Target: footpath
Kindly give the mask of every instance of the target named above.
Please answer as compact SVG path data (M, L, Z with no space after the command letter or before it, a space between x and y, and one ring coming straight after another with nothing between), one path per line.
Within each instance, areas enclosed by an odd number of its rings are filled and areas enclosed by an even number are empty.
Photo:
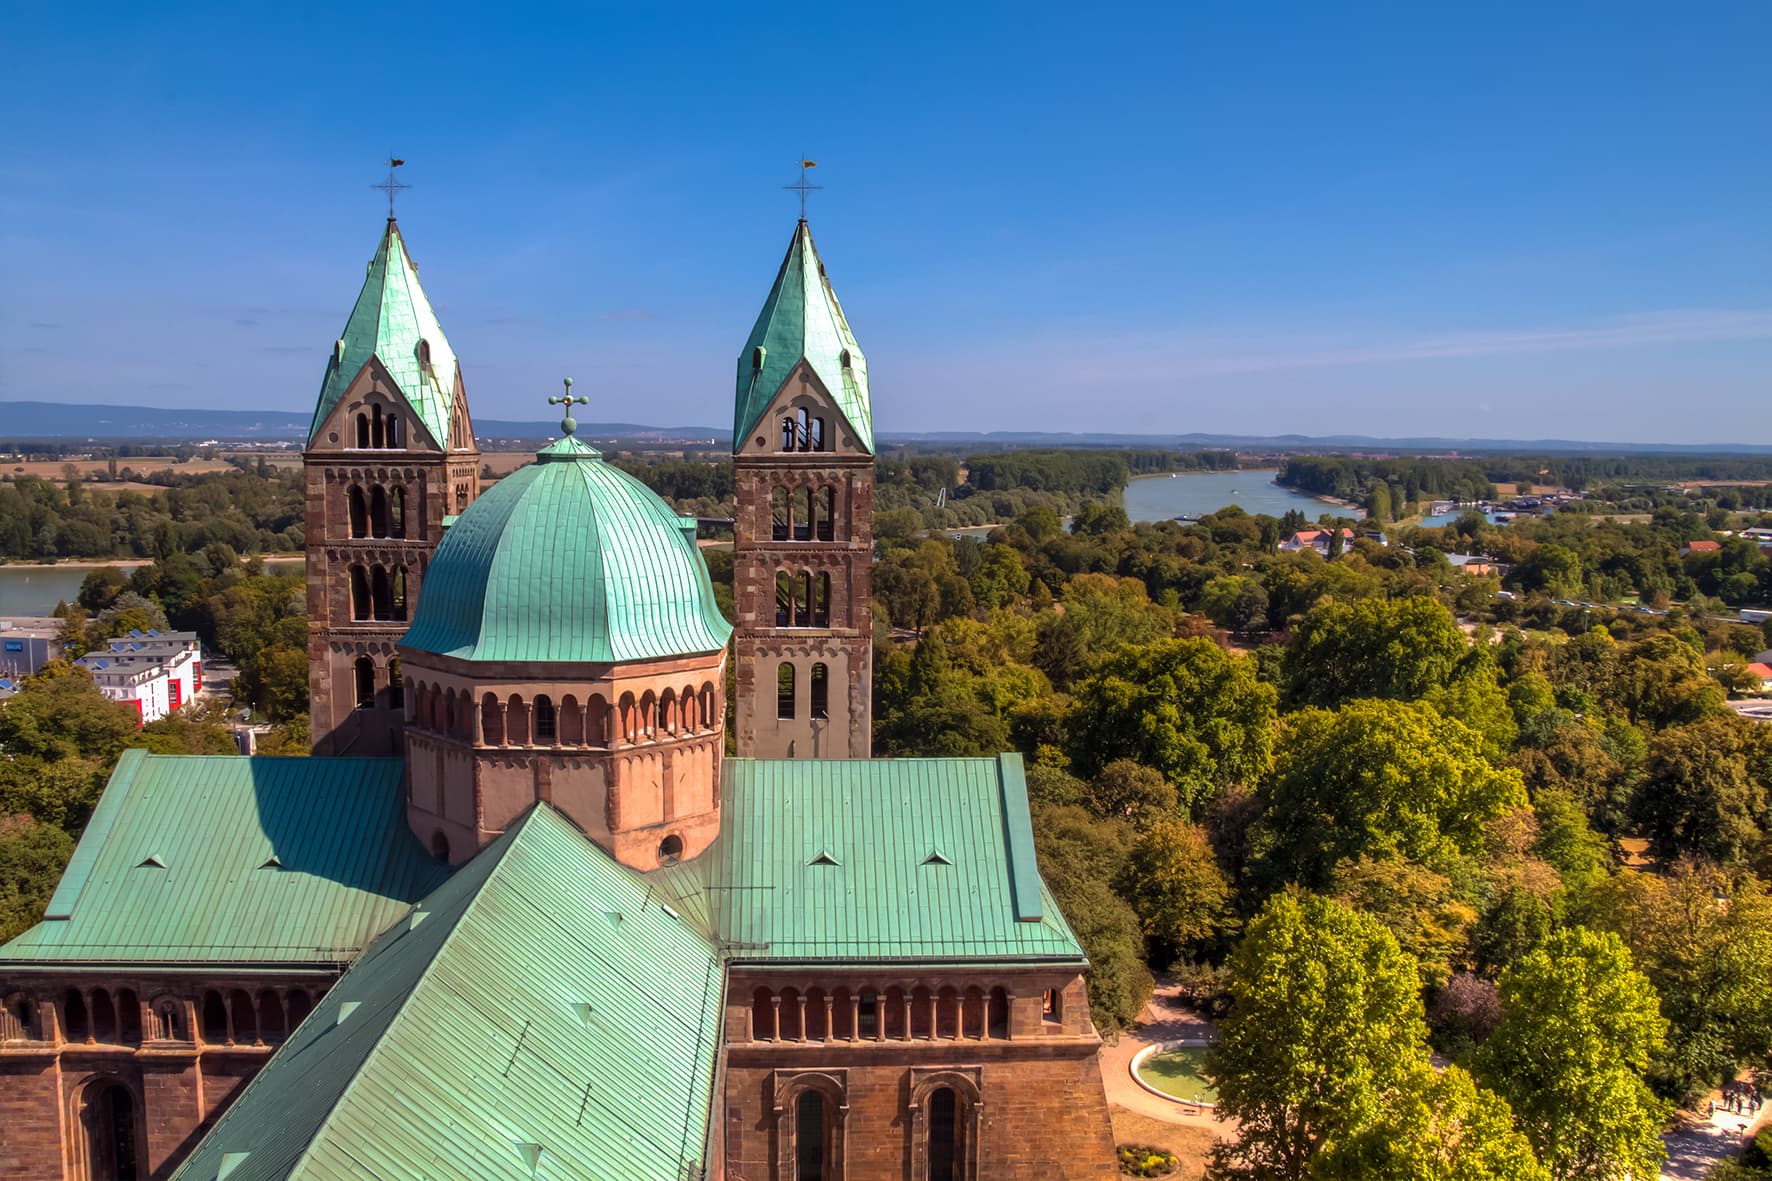
M1736 1156L1746 1141L1767 1124L1772 1115L1772 1104L1766 1104L1753 1116L1728 1112L1719 1107L1707 1118L1701 1115L1692 1115L1680 1126L1666 1133L1663 1138L1668 1157L1660 1175L1663 1181L1701 1181L1715 1164Z
M1180 1126L1217 1129L1225 1136L1234 1133L1235 1126L1221 1124L1208 1109L1151 1094L1131 1077L1130 1060L1144 1047L1189 1038L1209 1038L1214 1032L1212 1024L1182 1003L1175 986L1159 986L1134 1027L1122 1033L1118 1041L1101 1049L1099 1061L1108 1102L1153 1119Z

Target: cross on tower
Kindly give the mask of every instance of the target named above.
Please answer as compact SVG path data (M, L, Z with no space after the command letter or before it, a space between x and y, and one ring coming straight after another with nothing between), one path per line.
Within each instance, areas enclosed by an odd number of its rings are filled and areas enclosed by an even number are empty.
M370 186L370 188L387 192L389 207L389 221L394 220L394 200L398 191L408 189L413 186L396 181L395 169L404 165L405 160L393 157L391 153L387 161L388 167L388 177L385 182Z
M570 392L574 380L569 377L564 379L565 395L553 395L548 398L549 405L565 405L565 416L561 423L561 429L566 436L570 436L575 432L577 425L576 421L572 416L572 405L577 404L588 404L588 398L581 395L575 396Z
M815 161L803 159L800 162L800 174L798 183L782 187L788 191L798 191L800 203L800 219L803 223L806 219L806 200L808 192L822 190L822 185L808 184L806 176L807 170L818 166Z

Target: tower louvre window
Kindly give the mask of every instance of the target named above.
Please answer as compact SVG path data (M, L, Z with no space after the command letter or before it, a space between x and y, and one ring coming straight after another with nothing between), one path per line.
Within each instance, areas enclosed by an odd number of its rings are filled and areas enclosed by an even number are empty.
M356 709L367 709L374 707L375 691L375 671L373 661L368 657L360 657L355 663Z
M791 720L796 716L795 687L795 670L791 663L783 662L778 666L777 677L778 719Z
M811 719L828 720L829 715L828 702L828 671L825 663L817 663L812 666L810 674L810 683L809 706Z

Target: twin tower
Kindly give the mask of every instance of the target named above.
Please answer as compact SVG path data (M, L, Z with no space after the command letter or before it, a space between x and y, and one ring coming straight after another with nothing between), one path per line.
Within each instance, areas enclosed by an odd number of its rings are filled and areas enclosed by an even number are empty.
M763 758L865 758L871 747L871 580L874 441L866 364L802 218L738 362L732 447L735 479L735 739L738 755ZM408 724L437 725L427 702L423 718L401 667L400 646L421 596L428 568L443 534L481 491L482 468L458 362L426 297L395 220L390 218L344 332L332 348L304 453L311 722L316 754L401 755ZM571 736L587 753L622 740L619 726L580 726ZM504 669L505 679L544 681L549 654L546 636L527 668ZM525 736L541 755L563 740L532 725ZM559 585L553 594L583 594L584 588ZM514 756L507 734L501 737L500 756Z

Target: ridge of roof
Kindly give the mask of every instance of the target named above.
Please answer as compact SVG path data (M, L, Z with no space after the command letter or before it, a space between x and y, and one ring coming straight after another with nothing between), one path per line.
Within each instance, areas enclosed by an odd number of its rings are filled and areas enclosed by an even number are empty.
M395 220L389 218L357 299L329 359L307 438L309 445L362 370L372 362L378 362L437 446L447 448L454 401L461 395L459 363L426 296ZM428 345L429 364L421 362L420 343Z
M736 453L782 387L802 361L817 379L859 444L866 452L873 453L874 439L866 362L815 247L807 221L799 220L775 280L738 360L733 446Z

